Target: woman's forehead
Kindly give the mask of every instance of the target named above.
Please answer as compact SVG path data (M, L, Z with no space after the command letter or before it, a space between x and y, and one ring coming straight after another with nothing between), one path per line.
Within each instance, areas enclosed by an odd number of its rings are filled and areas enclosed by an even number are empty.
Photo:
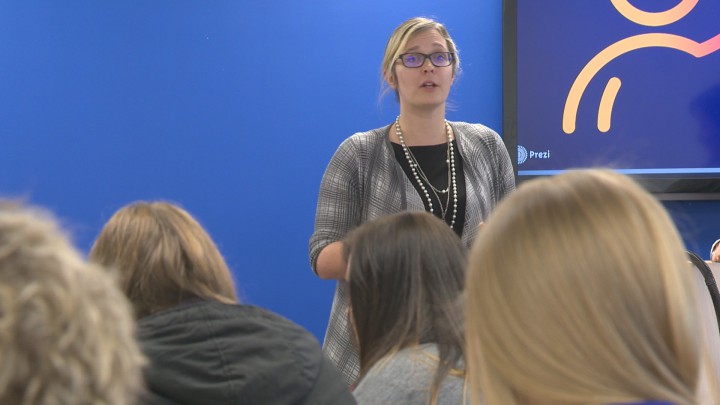
M410 37L405 45L404 51L412 51L422 49L420 48L446 49L447 45L447 42L437 30L433 29L427 29L414 34Z

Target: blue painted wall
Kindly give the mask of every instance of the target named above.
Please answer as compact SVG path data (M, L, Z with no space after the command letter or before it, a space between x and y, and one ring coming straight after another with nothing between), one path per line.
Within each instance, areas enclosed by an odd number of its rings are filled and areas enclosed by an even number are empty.
M481 122L501 130L501 1L317 0L309 3L283 0L36 1L7 0L0 3L0 194L47 207L58 215L83 251L87 251L104 222L121 206L135 200L165 199L181 203L205 225L226 257L244 300L284 314L322 338L330 308L334 283L317 279L308 266L307 243L312 230L318 187L324 168L338 144L352 133L389 124L398 112L392 95L378 103L380 62L386 39L398 23L414 15L434 16L447 25L460 48L464 71L451 94L456 110L448 112L448 119ZM711 225L720 223L718 204L706 203L674 203L671 210L688 228L689 243L704 253L715 234Z
M87 252L102 225L116 209L134 200L166 199L181 203L204 224L216 241L233 270L239 289L247 302L264 306L291 318L322 338L330 308L334 283L315 278L308 264L307 251L321 175L335 148L351 133L386 125L398 114L393 95L379 103L379 67L387 38L398 23L415 15L434 16L446 23L461 49L465 71L451 96L458 108L448 118L482 122L501 129L500 2L436 1L325 0L298 2L289 0L135 1L70 0L65 2L8 0L0 3L0 195L25 197L29 202L50 208L63 220L80 248Z

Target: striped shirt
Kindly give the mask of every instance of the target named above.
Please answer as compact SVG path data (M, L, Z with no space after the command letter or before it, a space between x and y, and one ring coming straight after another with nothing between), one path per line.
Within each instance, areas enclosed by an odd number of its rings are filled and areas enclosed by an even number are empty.
M403 211L417 211L425 209L422 199L396 159L389 137L390 126L352 135L341 144L333 156L323 176L319 193L314 232L309 242L310 264L315 270L318 255L323 248L333 242L342 240L349 231L361 224L379 217ZM463 160L466 191L465 221L462 239L466 245L470 246L482 222L503 197L514 189L514 175L509 155L499 135L483 125L460 122L450 122ZM333 360L350 384L354 384L359 372L359 358L352 341L347 318L348 298L346 281L338 280L324 343L325 353Z

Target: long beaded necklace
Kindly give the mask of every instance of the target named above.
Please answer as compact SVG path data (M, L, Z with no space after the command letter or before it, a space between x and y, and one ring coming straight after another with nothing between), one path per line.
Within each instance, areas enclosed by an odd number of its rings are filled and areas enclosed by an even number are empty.
M454 149L452 145L452 131L448 122L445 121L448 149L448 158L446 162L448 166L449 179L447 188L443 190L438 189L432 185L420 166L417 160L405 143L399 122L400 116L397 116L395 123L396 134L398 138L413 175L428 202L429 211L434 214L434 210L432 201L429 190L424 186L427 183L440 205L442 217L445 220L449 207L449 192L452 188L453 200L453 207L450 227L454 228L457 211L458 200L455 168ZM438 193L442 194L446 194L446 204L444 208Z

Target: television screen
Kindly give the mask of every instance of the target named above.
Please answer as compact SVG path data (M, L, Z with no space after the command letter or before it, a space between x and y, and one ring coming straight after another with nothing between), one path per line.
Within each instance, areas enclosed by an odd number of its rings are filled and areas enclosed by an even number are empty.
M538 176L551 175L570 168L604 166L634 176L652 192L668 196L681 194L689 198L716 198L720 193L720 0L504 0L503 62L504 80L504 138L516 164L518 181Z

